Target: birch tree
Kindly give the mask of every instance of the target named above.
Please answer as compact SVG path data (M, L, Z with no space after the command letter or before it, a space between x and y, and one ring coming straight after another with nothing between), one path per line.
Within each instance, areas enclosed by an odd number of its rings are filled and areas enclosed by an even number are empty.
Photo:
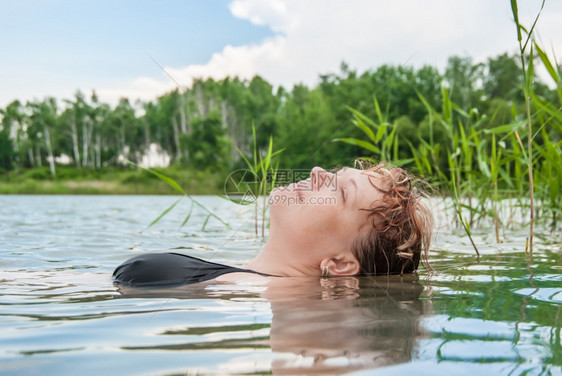
M23 159L20 154L23 149L22 145L25 137L24 120L25 115L23 111L21 103L17 100L10 103L2 113L3 117L2 122L3 128L7 135L9 140L13 140L13 149L14 153L13 155L16 171L23 167Z
M35 136L35 155L38 167L42 165L42 159L41 148L47 151L47 162L49 163L50 171L52 176L56 176L55 158L55 154L53 151L53 145L51 135L56 123L57 115L57 105L54 98L48 98L41 102L32 102L27 104L31 112L30 117L30 127L33 131Z

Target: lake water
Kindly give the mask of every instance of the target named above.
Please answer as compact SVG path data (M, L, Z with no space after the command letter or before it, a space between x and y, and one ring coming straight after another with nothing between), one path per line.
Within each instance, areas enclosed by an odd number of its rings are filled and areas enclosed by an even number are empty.
M146 226L177 198L164 196L0 196L0 374L18 375L39 374L105 375L174 374L341 374L371 375L376 367L377 374L456 375L539 375L562 374L562 271L560 233L538 227L533 258L524 255L526 230L506 230L503 244L496 245L493 229L474 233L482 255L478 263L468 240L460 230L441 225L430 259L435 272L431 275L422 266L417 276L385 278L285 278L270 287L254 284L218 283L167 290L136 290L119 288L111 283L112 269L128 258L144 252L175 251L229 264L243 264L257 254L263 241L255 238L252 208L239 206L215 197L196 198L230 224L230 230L212 218L202 231L206 213L197 210L183 228L179 228L188 208L188 201L181 203L160 222L146 231ZM440 214L442 224L452 220Z

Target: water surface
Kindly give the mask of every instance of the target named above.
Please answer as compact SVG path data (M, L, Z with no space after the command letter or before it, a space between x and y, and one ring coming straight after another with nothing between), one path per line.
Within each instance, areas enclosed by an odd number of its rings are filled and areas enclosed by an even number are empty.
M122 375L195 373L204 374L372 374L375 367L378 374L474 374L535 375L562 374L562 272L560 234L539 227L533 257L525 256L526 229L504 231L504 243L496 245L494 230L477 230L475 236L483 256L477 262L469 242L460 230L441 225L431 256L432 274L422 267L417 275L400 278L283 278L267 286L250 283L211 283L166 290L139 290L114 287L110 278L112 270L125 259L141 253L167 251L182 252L219 262L240 265L254 257L263 243L254 236L253 211L248 207L241 207L215 197L197 198L230 224L230 229L211 219L204 231L200 228L207 214L195 211L187 226L180 227L189 205L179 206L155 226L145 231L147 225L177 198L149 196L0 196L0 374L118 374ZM441 213L443 225L452 221Z

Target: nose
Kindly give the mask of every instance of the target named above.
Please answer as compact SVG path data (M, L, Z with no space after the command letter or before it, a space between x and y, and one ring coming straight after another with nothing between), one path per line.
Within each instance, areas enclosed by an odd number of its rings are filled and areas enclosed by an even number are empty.
M320 167L316 166L312 168L311 172L312 188L318 190L320 186L322 186L325 180L325 176L327 173L327 171Z

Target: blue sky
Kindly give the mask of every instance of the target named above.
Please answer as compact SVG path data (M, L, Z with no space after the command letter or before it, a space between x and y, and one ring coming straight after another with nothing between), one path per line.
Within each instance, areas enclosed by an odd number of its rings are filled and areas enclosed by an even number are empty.
M0 31L2 42L1 60L3 88L0 99L4 102L9 98L43 93L48 94L51 87L55 96L62 87L71 87L70 93L79 88L86 90L107 85L125 83L139 76L161 77L162 73L147 54L167 65L197 64L206 62L213 52L219 51L227 44L237 45L258 42L273 33L266 26L258 26L232 16L227 0L211 1L180 0L166 1L127 0L123 1L58 1L54 0L38 1L22 0L13 2L5 1L0 3L1 14ZM5 92L10 87L12 92Z
M0 108L14 99L25 101L50 95L67 99L78 89L87 93L95 89L102 100L113 103L121 96L151 100L175 86L147 55L153 56L175 79L188 86L194 77L213 77L219 79L231 74L246 78L259 74L274 84L288 86L298 82L314 85L320 73L337 72L342 60L361 72L385 63L419 65L430 64L443 68L450 55L472 56L476 62L504 52L515 52L516 46L515 33L508 0L474 0L468 1L432 0L423 1L335 0L159 0L95 0L21 0L17 1L0 1L0 35L2 42L0 53ZM562 36L558 25L562 23L562 1L548 1L539 24L539 35L547 50L555 49L559 62L562 51ZM541 0L520 0L522 19L528 23L540 6Z

